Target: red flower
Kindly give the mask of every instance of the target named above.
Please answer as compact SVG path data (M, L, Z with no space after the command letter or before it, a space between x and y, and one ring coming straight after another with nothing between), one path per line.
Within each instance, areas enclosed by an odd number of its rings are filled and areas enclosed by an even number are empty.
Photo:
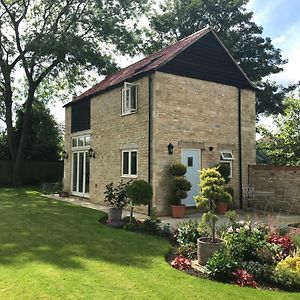
M245 286L250 287L257 288L258 286L252 274L248 273L246 270L242 269L239 269L232 273L235 278L234 283L240 286Z
M191 268L191 264L190 260L185 257L181 255L179 255L171 262L171 266L174 268L181 270L187 270Z

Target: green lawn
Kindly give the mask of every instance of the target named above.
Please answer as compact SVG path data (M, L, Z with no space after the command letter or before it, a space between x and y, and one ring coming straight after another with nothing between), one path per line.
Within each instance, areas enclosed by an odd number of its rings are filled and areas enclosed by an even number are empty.
M270 292L222 284L189 276L184 273L171 268L163 259L171 248L167 242L159 238L108 228L97 221L101 213L97 211L43 198L39 193L31 190L17 189L0 189L0 299L133 299L274 299L300 299L299 294Z

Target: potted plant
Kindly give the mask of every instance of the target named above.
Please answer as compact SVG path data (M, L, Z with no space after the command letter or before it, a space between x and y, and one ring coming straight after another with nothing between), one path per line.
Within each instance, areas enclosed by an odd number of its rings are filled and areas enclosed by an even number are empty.
M129 202L129 201L125 192L125 190L129 183L125 183L121 180L118 186L114 187L112 182L106 185L106 191L104 192L105 196L105 202L107 202L110 207L108 213L108 223L111 224L116 224L122 221L122 212L123 208L127 206Z
M172 213L172 217L175 218L183 218L183 217L185 213L185 205L181 203L181 200L187 197L187 192L191 189L191 185L190 183L184 176L186 173L186 168L183 164L179 163L176 163L171 165L169 170L173 178L171 186L171 192L172 194L170 198Z
M146 205L151 204L151 201L153 196L153 192L151 184L143 180L135 180L127 186L125 192L127 196L130 200L131 209L130 210L130 223L132 222L133 214L133 210L135 205Z
M201 170L199 189L199 195L195 197L196 202L198 207L204 207L209 211L206 213L204 213L201 219L201 224L210 228L211 237L202 237L197 240L197 248L198 260L199 264L204 265L206 264L208 260L213 254L216 251L220 248L222 241L221 239L216 238L216 230L215 225L218 219L215 213L216 205L217 202L223 199L229 200L232 199L230 194L224 190L224 186L225 180L218 171L216 167L214 168L209 168Z

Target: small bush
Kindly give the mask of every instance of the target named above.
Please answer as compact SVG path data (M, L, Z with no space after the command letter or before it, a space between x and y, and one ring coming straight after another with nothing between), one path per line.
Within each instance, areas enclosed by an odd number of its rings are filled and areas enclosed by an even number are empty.
M226 163L227 164L223 164L221 163L217 165L216 166L218 171L224 179L225 180L225 184L229 183L229 182L231 178L229 177L230 175L230 165Z
M300 250L300 234L297 234L293 235L292 239L293 243L297 249L298 250Z
M197 244L193 243L186 243L188 244L183 244L178 247L178 253L190 259L192 259L196 257L197 255Z
M195 244L197 243L197 240L200 236L198 230L198 225L197 221L189 219L190 220L184 221L179 223L178 226L177 232L175 236L177 242L180 246L190 244L190 243Z
M247 262L242 262L240 265L241 268L246 270L247 272L251 274L256 278L265 279L269 279L272 273L273 268L270 265L266 264L262 264L256 261L245 261Z
M213 255L209 260L206 265L208 272L209 276L215 279L222 281L230 281L232 278L232 273L238 268L239 264L237 260L237 259L230 255L224 250L226 249L223 249L219 251L213 254Z
M273 276L273 280L284 287L289 289L300 290L300 257L298 256L293 257L289 256L283 260L278 263L275 269Z
M107 202L111 207L116 208L123 208L127 206L129 202L129 201L125 192L126 189L129 183L130 182L125 183L121 180L118 185L115 188L112 182L106 185L106 189L104 193L105 195L105 202Z
M149 183L143 180L136 180L127 186L125 191L127 196L131 201L133 205L145 205L150 204L153 196L153 192L152 187Z
M146 219L139 227L139 231L140 231L152 234L156 234L160 232L160 225L161 221L158 219Z
M186 166L182 165L184 164L179 163L175 163L170 166L169 170L171 174L172 175L176 177L180 177L185 175L187 171Z
M295 247L293 243L291 238L288 236L281 236L274 233L269 238L269 242L273 244L278 245L281 247L281 254L278 259L280 260L283 259L291 254L295 249Z
M245 286L250 287L257 288L258 285L254 279L253 275L247 272L247 271L243 269L239 269L234 272L233 273L234 279L234 283L240 286Z
M171 266L174 268L181 270L187 270L191 268L191 264L190 260L185 257L181 255L179 255L171 262Z

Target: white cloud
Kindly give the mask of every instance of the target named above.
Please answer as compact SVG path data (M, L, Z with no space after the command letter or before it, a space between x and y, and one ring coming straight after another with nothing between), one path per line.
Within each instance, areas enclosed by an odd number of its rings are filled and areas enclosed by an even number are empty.
M273 45L277 47L285 42L286 42L286 37L285 35L281 35L277 37L276 37L271 41L273 41Z

